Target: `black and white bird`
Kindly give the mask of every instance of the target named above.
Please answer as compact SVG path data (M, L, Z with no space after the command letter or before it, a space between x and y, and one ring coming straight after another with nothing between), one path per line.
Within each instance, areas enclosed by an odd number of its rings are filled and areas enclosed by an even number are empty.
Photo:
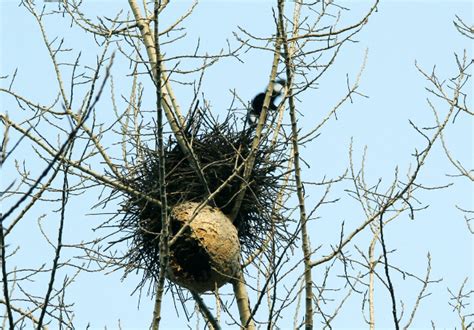
M247 117L248 122L251 126L255 126L258 122L263 106L266 92L263 92L256 95L253 99L251 103L251 107L248 112ZM273 86L273 89L268 109L271 111L277 110L277 107L274 102L280 96L285 93L286 87L286 81L283 79L278 79Z

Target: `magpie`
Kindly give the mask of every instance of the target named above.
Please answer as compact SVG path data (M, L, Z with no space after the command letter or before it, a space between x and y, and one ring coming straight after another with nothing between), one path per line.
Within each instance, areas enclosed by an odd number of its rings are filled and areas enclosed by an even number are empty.
M258 122L258 120L262 111L264 101L266 92L263 92L256 95L253 99L251 103L251 107L248 112L247 117L248 121L251 126L255 126ZM278 79L273 86L273 89L268 109L271 111L277 110L277 107L274 102L280 96L285 93L286 85L286 81L283 79Z

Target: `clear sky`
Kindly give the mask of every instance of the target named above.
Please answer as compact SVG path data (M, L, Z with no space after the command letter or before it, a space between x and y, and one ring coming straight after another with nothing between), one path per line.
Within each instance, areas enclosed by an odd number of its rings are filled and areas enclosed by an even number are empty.
M411 127L409 120L422 127L435 126L435 121L426 101L428 83L415 68L415 61L429 73L435 65L439 78L448 79L456 74L455 52L461 54L465 48L471 59L473 54L472 41L460 35L452 23L457 14L468 24L474 24L472 1L383 1L368 23L356 37L357 43L346 44L332 68L319 82L319 88L305 94L298 106L304 131L310 131L346 92L346 73L353 82L368 51L367 64L361 78L360 89L368 98L357 97L338 111L338 120L330 120L315 140L302 150L303 159L312 167L304 169L303 180L317 181L342 174L348 165L348 151L352 137L355 162L359 164L364 150L367 145L366 180L375 185L380 177L384 188L389 186L397 165L402 177L415 162L412 152L423 149L425 141ZM447 289L458 290L464 278L469 277L468 285L472 289L473 261L473 243L462 214L455 206L473 210L474 186L467 179L450 176L457 173L444 155L438 141L420 176L420 182L428 186L454 185L442 191L423 191L418 195L420 206L430 205L412 220L405 216L394 222L386 232L388 249L398 249L391 256L391 263L423 278L428 251L432 256L432 278L444 280L429 287L430 296L423 300L413 326L419 328L431 328L431 319L438 327L449 328L459 327L456 315L448 304L449 296ZM10 75L18 68L13 90L39 103L51 104L57 93L54 73L33 17L15 1L2 0L0 4L1 65L0 76ZM138 293L132 294L141 275L123 278L121 270L109 274L81 272L67 292L67 300L74 303L75 319L78 329L89 323L94 327L116 328L119 319L123 327L145 328L150 324L153 301L144 290L140 301ZM214 54L226 45L226 38L236 45L232 32L239 26L259 36L266 36L273 33L272 1L202 1L185 24L187 36L174 47L163 46L167 55L192 51L199 37L202 49ZM232 99L231 90L235 89L243 100L248 100L265 88L271 65L271 53L252 51L242 55L243 63L231 59L223 60L206 73L203 90L215 114L223 116ZM32 268L51 263L52 250L42 237L37 224L40 217L47 233L54 234L57 223L56 206L44 202L42 207L35 207L9 237L11 247L21 245L11 264ZM351 187L348 183L332 191L331 198L343 198L339 205L322 208L318 220L310 226L312 246L324 245L314 259L331 250L329 245L338 243L341 221L345 222L347 233L364 219L363 210L344 192ZM105 217L98 212L113 212L113 204L107 210L90 210L100 197L100 189L93 189L93 193L73 198L69 208L64 241L70 244L93 238L98 234L91 230L99 225ZM65 43L73 51L64 55L68 60L81 50L84 64L94 65L95 57L100 51L90 36L69 27L69 20L56 15L46 20L46 29L50 39L64 37ZM454 156L469 168L473 168L473 120L464 114L446 129L446 140ZM360 312L361 296L355 294L333 324L335 328L366 328ZM127 1L88 1L86 8L91 17L103 15L113 18L120 8L128 10ZM397 299L403 299L409 311L420 288L419 283L396 277ZM38 160L29 144L24 141L14 158L20 163L24 160L26 169L37 174L44 164ZM340 26L357 22L370 5L370 1L344 1L344 5L352 11L344 11ZM379 284L380 296L377 304L377 325L391 327L388 295ZM126 95L130 80L125 78L130 69L126 61L118 59L113 72L117 90ZM184 315L179 307L177 316L169 293L165 299L164 329L183 324ZM0 110L18 121L26 115L10 97L0 93ZM10 159L1 172L2 190L17 176L14 160ZM188 106L191 95L189 89L176 85L176 94L184 109ZM324 188L307 187L308 204L314 205L322 195ZM24 286L39 295L46 290L46 277ZM171 21L188 7L181 0L164 19ZM362 234L354 243L366 252L371 236ZM317 284L324 271L323 266L313 272ZM289 316L281 324L290 328L294 322ZM71 277L75 270L67 269L60 272L61 280L66 273ZM0 87L7 88L11 80L0 80ZM440 114L446 113L447 107L438 102ZM72 257L79 252L67 249L65 256ZM107 117L107 103L103 103L102 116Z

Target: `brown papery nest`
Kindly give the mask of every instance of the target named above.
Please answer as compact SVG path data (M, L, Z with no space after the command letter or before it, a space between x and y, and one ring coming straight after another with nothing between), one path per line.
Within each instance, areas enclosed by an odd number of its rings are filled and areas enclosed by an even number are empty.
M238 128L238 119L233 115L229 115L221 124L199 111L189 118L183 133L191 147L204 176L208 189L203 184L190 162L173 136L167 142L165 153L166 189L169 214L173 214L173 208L191 202L193 208L207 199L207 191L214 192L232 175L235 170L249 155L254 135L254 128ZM238 250L245 257L260 249L269 235L283 241L287 240L283 218L275 210L286 162L286 143L271 146L267 138L263 136L256 151L255 161L244 197L236 217L232 223L229 218L242 185L243 166L237 175L222 188L208 205L223 214L236 229ZM159 252L160 231L162 227L161 206L132 194L125 194L122 210L123 217L119 225L122 233L126 234L129 239L129 250L126 255L127 263L135 268L145 269L145 278L157 278L160 263ZM206 272L210 268L217 267L209 261L208 251L213 247L206 247L203 239L189 239L197 229L188 227L170 250L171 265L177 266L182 270L186 268L189 278L210 277ZM145 149L143 153L145 157L134 165L132 170L125 174L126 184L156 200L160 200L158 175L159 157L155 150ZM186 221L177 221L171 216L172 237L176 234ZM209 231L205 227L201 232ZM214 221L220 221L217 216Z

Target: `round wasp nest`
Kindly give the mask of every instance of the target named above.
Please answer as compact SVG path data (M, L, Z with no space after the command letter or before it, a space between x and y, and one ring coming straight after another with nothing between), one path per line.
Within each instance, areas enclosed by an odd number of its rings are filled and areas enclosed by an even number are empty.
M229 219L217 208L205 206L199 210L200 203L192 202L185 202L174 207L171 212L170 217L172 223L173 231L182 227L191 220L189 226L170 249L170 257L168 267L168 278L177 284L199 293L216 289L228 282L237 275L240 265L239 261L240 251L240 246L236 228Z

